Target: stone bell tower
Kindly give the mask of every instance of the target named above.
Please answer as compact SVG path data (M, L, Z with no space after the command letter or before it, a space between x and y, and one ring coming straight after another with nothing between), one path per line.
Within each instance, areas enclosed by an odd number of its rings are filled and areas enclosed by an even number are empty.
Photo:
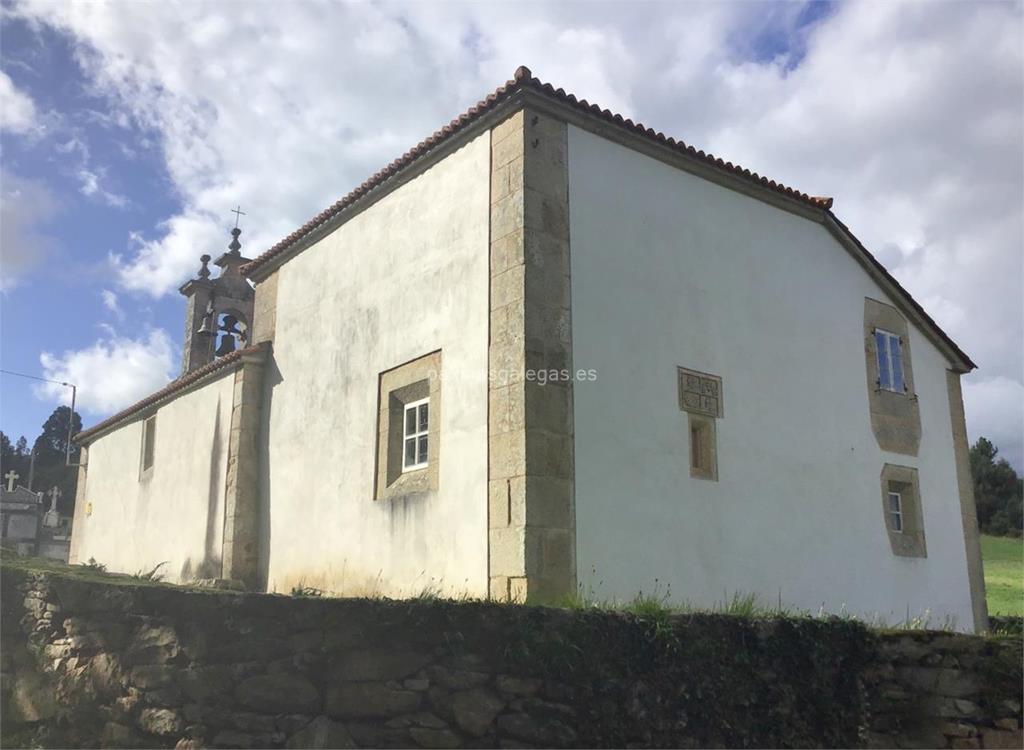
M183 348L182 376L217 359L247 345L250 341L254 302L254 291L239 269L250 260L241 255L239 238L241 231L237 226L231 230L232 239L228 250L213 262L222 270L217 278L212 278L208 264L211 258L205 254L201 256L201 266L196 277L182 285L179 290L187 299L185 338Z

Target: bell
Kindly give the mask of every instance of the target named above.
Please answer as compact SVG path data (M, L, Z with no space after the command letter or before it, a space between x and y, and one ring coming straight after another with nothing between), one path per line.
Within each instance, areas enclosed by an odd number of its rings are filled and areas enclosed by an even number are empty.
M214 330L211 325L211 320L210 316L204 316L201 326L196 333L199 335L211 336L214 334Z
M219 346L215 352L216 356L221 357L231 353L236 350L235 337L229 333L225 333L221 338Z

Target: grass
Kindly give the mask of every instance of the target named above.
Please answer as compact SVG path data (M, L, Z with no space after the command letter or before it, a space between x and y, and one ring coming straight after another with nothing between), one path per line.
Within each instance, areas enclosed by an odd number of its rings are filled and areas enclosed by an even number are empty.
M711 605L695 605L688 601L673 601L670 587L663 588L656 579L653 592L640 592L633 599L622 601L597 597L593 590L580 590L574 595L560 599L552 606L573 610L590 610L627 613L659 620L675 615L696 615L707 614L726 615L749 619L799 619L852 621L876 630L923 630L954 631L957 625L956 617L935 618L928 609L915 614L908 609L905 618L892 621L879 615L861 615L850 612L844 603L837 611L829 610L823 606L816 610L789 607L782 604L781 593L777 604L760 598L756 594L737 591L731 594L723 593L723 598Z
M662 591L656 581L653 592L638 594L632 601L616 602L603 600L592 592L580 592L559 602L555 606L572 609L595 609L624 611L639 615L661 617L671 614L688 614L702 611L750 617L834 617L856 619L843 610L837 613L794 611L759 601L752 595L745 595L738 592L711 607L697 608L687 603L672 604L669 590ZM1024 616L1024 539L982 535L981 542L984 565L989 614ZM0 559L5 567L54 573L84 579L124 585L150 585L167 586L159 572L164 563L149 571L139 571L134 575L112 574L96 562L70 566L53 560L20 557L5 548L0 551ZM868 620L863 624L877 628L942 629L950 627L949 623L931 622L927 613L915 618L908 613L906 621L894 625L878 620ZM297 597L320 597L328 593L306 586L297 586L290 593ZM440 589L428 585L416 598L422 600L441 599ZM209 592L211 590L187 585L175 587Z
M179 585L166 582L159 570L165 563L161 563L151 570L141 570L133 574L116 573L107 570L106 566L91 559L87 562L73 565L47 558L20 556L8 548L0 546L0 567L32 572L49 573L87 581L123 586L153 586L186 590L205 593L232 593L232 590L208 588L189 584Z
M1024 540L1017 538L982 535L981 542L988 608L990 614L1024 616Z

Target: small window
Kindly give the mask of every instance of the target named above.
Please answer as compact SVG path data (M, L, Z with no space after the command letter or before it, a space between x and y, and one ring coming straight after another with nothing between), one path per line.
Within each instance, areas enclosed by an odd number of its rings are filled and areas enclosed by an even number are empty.
M717 481L716 426L714 419L699 415L689 414L690 448L690 477Z
M885 528L893 554L902 557L927 557L927 552L919 483L917 470L910 467L884 464L881 476L881 500Z
M376 480L374 484L374 500L424 497L425 493L436 492L439 487L440 450L441 446L440 434L443 406L441 395L441 354L440 349L379 374Z
M888 492L888 512L891 530L898 533L903 533L903 521L902 500L900 492Z
M902 341L900 336L876 327L874 332L878 367L878 385L879 389L902 393L906 391L905 387L903 367Z
M152 469L154 464L155 452L155 442L156 416L155 415L146 419L143 424L142 465L142 472L145 473Z
M428 462L429 404L429 398L405 405L404 413L403 446L403 471L407 471L426 467Z
M693 424L691 428L691 466L694 468L706 467L706 461L707 447L702 433L703 429L701 424Z

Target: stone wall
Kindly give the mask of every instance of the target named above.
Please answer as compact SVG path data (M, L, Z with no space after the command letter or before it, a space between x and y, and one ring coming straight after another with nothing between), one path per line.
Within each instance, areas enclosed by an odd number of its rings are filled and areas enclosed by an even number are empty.
M125 579L115 582L4 566L2 573L3 745L138 747L200 747L665 747L754 746L1021 747L1021 641L937 633L876 634L849 621L761 620L716 615L643 617L475 602L323 599L180 589Z
M1000 748L1024 748L1021 730L1021 638L989 638L967 635L921 631L885 634L880 640L877 657L864 675L865 688L875 697L873 710L869 720L869 743L875 747Z

